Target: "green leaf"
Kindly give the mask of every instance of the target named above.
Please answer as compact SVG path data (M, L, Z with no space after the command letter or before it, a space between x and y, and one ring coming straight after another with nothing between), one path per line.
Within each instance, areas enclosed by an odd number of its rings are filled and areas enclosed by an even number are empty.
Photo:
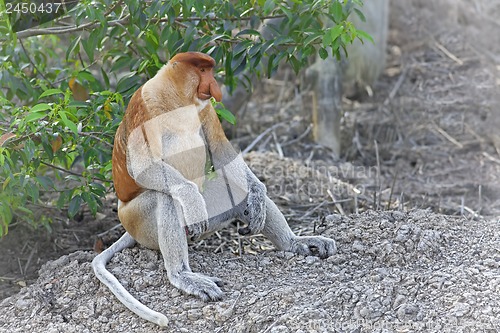
M68 213L69 217L73 217L77 214L80 209L80 208L82 201L82 197L79 195L75 195L71 200L69 203L68 209Z
M119 80L119 81L116 88L117 92L118 92L122 94L126 92L135 87L138 82L140 78L137 75L133 74L135 75L126 76Z
M271 11L275 8L275 4L273 0L266 0L263 7L264 14L266 15L270 14Z
M54 188L54 184L51 178L46 176L36 176L36 178L35 178L40 185L46 190L52 189Z
M44 97L53 95L58 94L64 94L62 93L64 92L59 89L47 89L49 90L45 90L39 97L39 99L43 98Z
M320 48L318 51L319 54L322 60L323 58L323 60L326 59L328 57L328 53L326 49L324 48Z
M97 204L95 197L90 194L91 193L85 192L81 194L83 199L86 202L90 209L92 214L95 215L98 207Z
M47 113L43 112L32 112L26 116L25 121L28 123L30 123L45 117L46 115L47 117Z
M237 44L234 48L233 51L233 56L239 55L240 54L246 50L250 46L251 42L252 41L247 40L246 41L242 41L242 42Z
M64 125L70 129L74 134L78 135L78 130L76 124L72 121L68 119L65 111L59 111L58 113Z
M231 67L233 74L234 75L235 75L242 70L244 66L242 66L242 65L246 59L245 55L243 54L239 54L241 55L233 55L233 57L231 63Z
M292 55L288 60L292 67L296 75L298 73L301 67L301 63L296 57Z
M269 57L267 69L267 77L270 78L272 74L273 70L273 63L276 56L277 55L273 54Z
M6 235L8 231L8 227L11 222L12 222L13 216L12 210L10 206L8 204L4 204L0 201L0 219L2 223L1 222L0 231L0 236Z
M90 105L87 103L82 101L78 101L72 100L68 105L68 107L74 107L78 108L79 107L87 107Z
M85 51L88 57L90 62L94 62L94 52L96 48L98 40L97 36L99 32L98 30L93 30L88 39L82 41L82 44Z
M35 203L38 201L39 197L39 188L31 181L27 183L26 183L24 188L25 188L26 193L31 197L33 203Z
M341 4L339 0L334 0L334 1L330 9L330 12L333 16L334 22L337 23L338 23L343 20L343 9Z
M120 56L113 59L113 64L109 72L119 72L123 70L121 69L129 70L133 59L128 56Z
M76 38L70 43L66 52L66 61L68 61L72 53L77 52L79 52L79 44L81 40L81 36L79 36Z
M41 103L34 106L30 109L30 112L35 113L35 112L39 112L52 109L51 108L51 106L49 104L45 103Z
M253 57L261 50L262 44L258 43L256 44L254 44L248 51L248 55L249 57Z
M332 41L334 41L341 35L344 30L344 26L342 25L336 25L330 32Z
M305 48L306 47L317 39L321 37L321 34L319 33L314 33L306 38L303 43L303 47Z
M326 30L324 36L323 34L322 43L323 47L327 47L330 46L333 41L331 32L332 28L330 28Z
M359 29L356 29L357 37L363 42L364 40L368 40L372 43L375 44L375 43L371 35L364 31Z
M252 29L245 29L243 30L242 30L235 35L235 39L236 38L240 36L247 35L261 36L261 33L259 31Z
M366 19L364 15L358 8L354 8L354 12L355 12L362 22L366 22Z
M106 188L101 184L96 182L91 182L89 185L92 190L92 192L100 196L104 196L106 192Z
M102 66L101 68L101 74L103 78L105 84L105 88L108 89L109 89L110 85L110 81L108 76L106 72Z
M96 81L95 77L90 72L86 71L80 71L77 76L77 77L80 81L86 80L90 82L92 82Z
M235 125L236 125L236 117L232 112L225 108L215 108L216 112L220 119L223 119L229 122L230 124Z

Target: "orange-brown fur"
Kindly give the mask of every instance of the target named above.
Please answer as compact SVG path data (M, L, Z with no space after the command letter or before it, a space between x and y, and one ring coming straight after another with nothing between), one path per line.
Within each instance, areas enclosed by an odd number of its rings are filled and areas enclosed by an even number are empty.
M213 96L217 101L221 101L222 95L213 75L214 60L205 54L190 52L178 54L170 60L169 64L177 68L164 68L159 72L159 76L149 81L148 91L144 91L145 84L135 92L130 101L123 119L116 133L112 159L114 184L117 196L122 202L127 202L138 196L143 190L128 173L127 166L127 136L135 129L156 116L196 102L189 99L197 89L197 95L200 100L205 100ZM212 107L208 105L202 113L202 121L214 123L208 128L213 128L212 133L207 133L209 142L219 142L227 140L217 117ZM182 165L177 165L177 169L182 169ZM177 76L171 75L174 70Z

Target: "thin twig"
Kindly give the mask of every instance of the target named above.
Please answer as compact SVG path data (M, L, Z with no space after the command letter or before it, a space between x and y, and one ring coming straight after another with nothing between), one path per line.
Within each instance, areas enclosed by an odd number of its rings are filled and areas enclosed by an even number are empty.
M272 133L273 139L275 143L276 149L280 158L282 159L284 156L283 151L279 142L278 141L275 131L272 131Z
M91 137L92 138L112 148L113 146L114 145L104 140L93 134L88 133L84 132L80 132L79 134L83 136Z
M116 1L104 14L104 17L108 16L109 14L115 10L117 6L121 4L124 1L122 0L118 0L120 1Z
M53 84L46 78L42 71L41 72L31 58L24 45L24 44L21 39L18 38L18 39L23 50L23 51L31 64L39 75L46 81L47 81L49 85L53 88L54 88Z
M459 142L455 139L443 129L437 125L438 124L433 123L434 126L437 131L449 141L457 146L457 147L462 148L463 148L463 144Z
M309 124L305 131L299 136L298 137L294 139L289 141L282 144L280 145L283 147L285 147L289 145L299 141L301 140L308 135L312 128L312 124Z
M386 207L386 210L390 210L391 203L392 199L392 194L393 196L396 181L398 174L399 169L396 169L395 176L394 174L393 180L391 186L389 197Z
M464 62L453 54L441 44L439 42L435 41L435 46L448 57L452 60L456 62L457 64L462 65L464 64Z
M277 319L267 327L265 331L263 331L263 333L267 333L270 332L270 331L278 322L281 318L279 318Z
M486 157L489 160L495 163L500 164L500 159L498 159L494 157L488 153L487 152L483 152L482 155Z
M99 239L100 238L104 236L121 227L123 226L120 224L118 224L109 229L103 232L96 235Z
M17 261L19 269L20 272L23 277L25 275L25 271L24 273L23 268L21 264L20 258L18 256Z
M93 21L79 26L63 27L56 27L36 29L27 29L17 33L17 38L22 39L34 36L52 34L63 34L85 30L91 30L101 25L103 22ZM181 22L186 21L200 21L204 20L219 21L244 21L251 20L253 17L239 17L227 18L209 17L205 18L195 17L183 18L179 17L174 20L176 24L186 26ZM123 25L128 23L130 17L130 13L123 18L111 21L106 24L111 27L118 25ZM169 22L171 18L154 19L151 20L151 24L155 24ZM284 15L275 15L273 16L263 16L259 19L262 20L286 17ZM105 17L110 14L121 1L118 1L115 6L113 6L103 15Z
M288 86L288 83L287 85L289 78L290 70L286 70L285 72L285 76L283 81L285 84L281 86L280 92L279 93L278 98L276 101L276 108L278 108L281 104L285 91L285 90Z
M267 129L254 139L242 152L243 156L244 155L247 153L260 141L270 132L281 126L284 126L285 123L284 122L280 122Z
M374 140L375 151L376 153L377 171L377 175L376 173L377 180L376 180L378 188L378 200L375 202L374 203L376 206L376 210L379 210L380 206L381 198L381 166L379 153L378 144L376 140Z
M337 209L341 215L346 215L346 214L341 205L340 206L340 201L335 198L334 194L329 190L331 189L327 189L327 192L330 197L335 205Z
M38 242L37 241L30 252L29 256L26 263L24 267L24 272L28 272L27 271L32 261L34 255L36 251L38 246Z
M44 35L53 34L51 35L65 34L73 32L77 32L85 30L91 30L96 28L102 24L102 22L94 21L78 26L66 27L62 28L58 27L37 29L29 29L21 31L17 33L17 38L22 39L34 36ZM131 15L128 15L121 19L108 22L108 26L112 27L114 26L127 24Z
M243 254L242 238L240 232L239 234L240 225L240 221L238 221L237 224L237 230L238 230L237 234L238 250L238 254L240 258Z
M393 100L403 83L406 77L407 71L407 70L405 67L402 72L391 91L388 96L383 103L384 106L386 106Z
M311 215L317 210L323 206L323 205L327 203L326 199L325 201L322 202L318 205L306 212L307 213L303 215L302 218L303 219Z
M40 161L40 163L47 166L60 171L66 173L83 178L85 178L82 174L65 169L52 164L44 161ZM103 180L95 177L90 178L93 180L100 181L102 181Z

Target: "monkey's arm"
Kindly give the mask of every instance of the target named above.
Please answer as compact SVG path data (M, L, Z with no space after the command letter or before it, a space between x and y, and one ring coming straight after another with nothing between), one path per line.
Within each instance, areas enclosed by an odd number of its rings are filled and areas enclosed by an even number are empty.
M244 161L241 153L238 153L226 137L216 113L212 106L210 105L201 111L202 126L207 142L213 166L218 175L224 178L227 185L227 190L233 198L236 206L234 209L238 219L248 223L246 227L239 230L240 234L255 234L261 232L264 226L266 213L266 187L255 175L248 167Z
M161 149L155 149L151 147L151 140L147 140L153 136L150 132L145 138L145 132L139 127L132 132L128 138L127 147L127 169L129 174L141 187L171 195L173 199L178 201L182 208L186 223L190 225L196 224L200 224L202 229L206 228L206 223L208 219L208 215L205 202L196 184L186 178L177 170L162 159L161 153Z

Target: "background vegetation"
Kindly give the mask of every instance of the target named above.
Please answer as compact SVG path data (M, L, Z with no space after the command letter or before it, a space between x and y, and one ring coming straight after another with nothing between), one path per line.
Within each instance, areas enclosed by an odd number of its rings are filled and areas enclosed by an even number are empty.
M347 44L358 38L371 39L366 33L355 28L347 19L353 11L362 18L361 0L296 0L285 2L275 0L137 1L105 0L72 2L68 7L61 6L58 11L49 13L47 6L31 7L26 11L15 3L0 2L0 219L0 235L6 234L9 226L16 222L25 222L50 228L50 209L65 209L72 218L86 207L93 215L97 212L106 194L112 190L111 169L111 151L114 134L129 99L134 91L155 73L175 53L189 51L200 51L211 55L218 63L217 78L231 89L238 84L250 85L250 79L238 75L248 68L258 75L271 76L282 62L288 62L297 73L316 54L324 58L328 56L328 48L339 59ZM272 18L282 18L267 26L272 35L264 37L258 29Z

